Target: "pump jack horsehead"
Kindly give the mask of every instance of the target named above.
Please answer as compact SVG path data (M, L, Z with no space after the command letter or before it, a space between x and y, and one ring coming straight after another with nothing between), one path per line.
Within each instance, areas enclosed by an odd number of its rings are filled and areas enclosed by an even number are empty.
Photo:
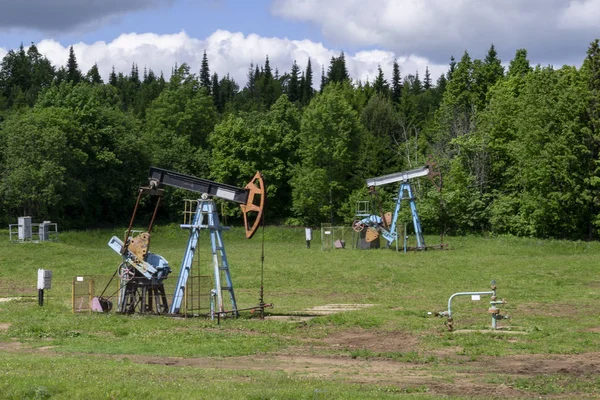
M238 311L221 232L224 228L220 224L213 197L234 202L240 205L243 216L246 238L251 239L262 223L266 193L265 183L261 173L257 172L251 181L243 188L211 181L158 168L150 167L148 187L140 187L136 203L127 232L123 241L114 235L107 245L122 256L122 261L117 271L121 282L119 290L118 311L123 313L144 312L178 314L180 310L198 241L200 230L204 229L209 231L213 258L215 288L211 291L211 302L216 299L214 312L221 314L230 312L237 316ZM191 223L181 227L190 229L190 233L173 299L169 308L163 285L163 281L171 271L168 262L159 255L149 252L151 232L165 185L201 194ZM150 195L158 199L147 231L132 237L132 227L142 195ZM231 297L232 308L229 312L225 310L222 294L225 290ZM226 284L221 285L222 278L226 280Z
M381 215L371 215L361 220L354 221L353 228L356 232L361 232L367 228L365 241L370 242L378 239L381 234L387 242L388 248L394 241L398 240L398 236L396 227L401 206L402 200L409 200L416 239L417 239L417 249L421 250L426 248L412 188L410 181L417 178L427 176L438 190L438 193L442 188L442 175L436 163L430 155L425 166L419 168L368 179L366 181L370 194L375 198L377 194L376 187L392 183L401 182L397 195L395 209L393 214L389 212L384 214L381 206L379 207Z

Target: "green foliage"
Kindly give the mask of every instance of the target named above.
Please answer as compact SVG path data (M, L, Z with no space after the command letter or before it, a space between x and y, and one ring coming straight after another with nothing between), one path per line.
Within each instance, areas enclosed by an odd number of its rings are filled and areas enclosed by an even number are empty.
M209 139L212 148L211 165L211 176L217 181L236 185L242 187L252 178L257 171L262 171L267 189L267 201L269 205L269 217L275 219L287 216L287 207L291 199L289 181L291 177L291 166L297 163L298 136L300 127L300 116L298 110L288 99L286 95L282 95L267 113L251 112L228 116L216 126Z
M208 95L205 89L199 87L195 77L189 74L187 66L182 65L172 78L168 88L162 91L146 111L145 140L149 145L152 163L158 167L175 170L184 173L192 173L198 176L208 176L208 138L217 120L216 110L212 100Z
M111 222L123 217L123 204L131 204L130 198L140 175L140 171L147 168L147 163L139 136L139 124L130 116L124 114L117 107L118 101L114 89L100 85L62 83L46 91L34 108L20 115L16 114L8 119L2 133L5 143L2 149L3 168L6 172L2 180L2 195L5 206L12 218L25 212L38 219L52 219L68 225L83 226L89 224ZM43 157L33 149L44 149Z
M297 224L353 219L353 205L366 178L421 167L432 153L442 170L445 189L439 195L428 183L419 183L416 191L424 227L428 231L509 233L545 237L596 238L600 224L600 141L599 137L600 45L592 40L581 68L531 68L526 49L518 49L506 72L492 44L483 60L472 59L466 50L458 62L450 56L449 70L434 83L428 68L402 76L396 60L389 81L380 68L374 82L351 80L343 51L322 69L320 93L315 99L311 59L302 69L295 61L290 71L279 72L266 55L264 65L251 64L243 90L229 75L210 74L208 56L204 53L198 76L185 63L173 67L168 83L149 68L141 73L134 61L129 74L112 70L105 85L96 64L83 77L72 47L66 64L55 69L34 45L7 51L0 66L0 163L1 167L0 194L7 222L23 212L43 215L73 225L113 223L129 212L135 187L144 184L148 164L242 186L259 169L268 181L269 219ZM181 199L190 195L178 190L166 200L165 221L177 219ZM382 190L387 208L394 205L390 195L396 188ZM33 153L27 148L48 148L47 152Z
M39 93L50 86L54 78L55 73L54 68L47 59L40 54L36 46L32 43L26 52L22 43L18 51L10 50L4 57L0 66L0 110L11 107L17 108L24 105L33 106Z
M332 221L337 217L340 206L348 196L353 187L353 167L362 130L357 113L351 107L344 97L343 88L336 85L328 85L322 93L314 98L304 112L300 133L299 154L302 162L294 169L292 182L293 200L293 209L296 215L305 219L305 223L314 224L324 220Z

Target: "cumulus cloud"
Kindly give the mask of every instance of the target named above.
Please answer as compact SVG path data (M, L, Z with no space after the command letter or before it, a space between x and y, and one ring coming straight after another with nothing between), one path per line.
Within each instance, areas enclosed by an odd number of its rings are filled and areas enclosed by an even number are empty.
M310 56L313 73L313 84L317 87L320 83L321 68L327 69L332 57L338 57L341 51L327 48L321 43L317 43L307 40L296 40L262 37L255 34L245 35L241 33L218 30L205 39L192 38L184 32L160 35L152 33L137 34L135 33L123 34L111 42L77 43L72 45L80 68L85 74L96 62L105 82L114 65L116 72L130 73L132 64L136 62L141 72L144 67L150 68L157 74L162 71L167 79L174 64L187 63L195 74L199 72L204 51L206 50L211 73L216 72L221 77L229 73L241 87L245 85L247 73L251 64L263 66L267 55L273 70L278 69L281 74L290 71L295 59L303 71ZM369 50L345 55L348 69L352 78L372 82L377 74L377 68L380 64L387 80L391 80L393 62L396 57L403 75L420 73L421 78L427 65L434 80L448 68L445 64L438 65L431 63L425 58L412 55L406 56L397 56L389 51ZM65 65L69 54L68 47L54 40L44 40L37 44L38 49L56 66Z
M7 53L7 52L4 48L0 47L0 59L2 59Z
M172 4L174 0L102 0L98 1L64 0L0 0L0 29L21 28L50 32L62 32L80 28L90 28L98 26L125 13L163 6Z
M390 50L398 54L416 54L437 62L446 62L451 54L459 58L465 50L480 57L486 52L492 43L505 58L514 56L516 49L526 48L533 61L543 63L559 60L580 62L584 56L586 46L596 37L600 36L600 25L597 21L600 14L600 0L514 0L492 1L470 0L430 0L426 1L404 0L327 0L274 0L271 10L274 15L285 18L310 22L319 26L324 36L337 46L374 46Z
M598 32L598 16L600 16L600 0L586 0L578 1L576 0L571 2L559 19L559 27L566 29L579 29L583 28L588 29L594 29Z

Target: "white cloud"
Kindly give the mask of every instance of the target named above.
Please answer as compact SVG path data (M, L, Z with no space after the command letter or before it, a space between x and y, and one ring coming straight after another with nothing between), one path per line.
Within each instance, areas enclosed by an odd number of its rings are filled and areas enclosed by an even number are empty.
M0 47L0 59L1 59L7 54L7 50L3 49L5 48Z
M559 20L559 27L566 29L591 28L598 30L598 18L600 15L600 0L576 0L571 2Z
M565 62L580 61L585 57L585 49L589 42L600 35L600 25L597 20L600 15L600 0L512 0L492 1L470 0L369 0L274 0L270 10L275 16L313 23L318 26L326 39L338 47L360 48L367 46L381 48L400 54L415 54L439 62L446 62L452 54L458 59L466 49L474 58L483 58L492 43L503 58L507 60L513 57L517 49L526 47L534 63L546 63L558 60Z
M132 64L136 62L141 72L145 66L157 73L164 72L165 78L170 76L171 68L176 64L187 63L195 74L199 72L204 50L206 50L211 73L217 72L221 78L228 73L243 87L250 64L263 66L267 55L272 69L278 68L280 73L289 72L295 59L303 71L310 56L313 73L313 84L317 87L320 83L321 67L328 68L331 58L339 55L339 50L326 48L323 44L305 40L294 40L262 37L254 34L247 35L237 32L218 30L205 39L192 38L184 32L173 34L135 33L123 34L111 42L77 43L73 46L80 69L85 74L96 62L105 81L114 65L116 72L130 73ZM397 56L389 51L369 50L345 55L348 69L352 78L372 81L377 73L377 67L380 63L387 80L391 80L393 59ZM403 75L414 74L418 69L422 78L427 64L434 80L447 69L446 65L434 65L424 58L411 55L406 56L398 55L398 61ZM37 44L38 49L56 66L65 65L69 54L68 47L53 40L44 40Z

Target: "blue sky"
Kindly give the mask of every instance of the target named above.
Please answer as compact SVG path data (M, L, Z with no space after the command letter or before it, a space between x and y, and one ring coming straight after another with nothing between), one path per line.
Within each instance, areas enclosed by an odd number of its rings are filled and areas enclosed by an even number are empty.
M520 47L527 49L532 64L580 65L590 42L600 36L600 0L421 0L225 0L0 0L0 58L10 49L32 42L57 66L66 63L69 46L73 45L81 68L85 72L96 62L105 78L112 68L128 73L132 63L168 74L175 63L187 62L194 71L198 71L203 51L207 51L211 70L221 76L229 72L242 86L251 61L262 65L267 54L272 66L283 72L289 70L295 59L302 69L310 57L317 85L321 68L327 68L330 58L344 51L351 76L355 79L372 80L379 65L389 78L394 59L398 60L403 74L423 73L427 66L435 78L446 71L451 54L459 60L465 50L474 58L483 58L492 43L506 65Z

